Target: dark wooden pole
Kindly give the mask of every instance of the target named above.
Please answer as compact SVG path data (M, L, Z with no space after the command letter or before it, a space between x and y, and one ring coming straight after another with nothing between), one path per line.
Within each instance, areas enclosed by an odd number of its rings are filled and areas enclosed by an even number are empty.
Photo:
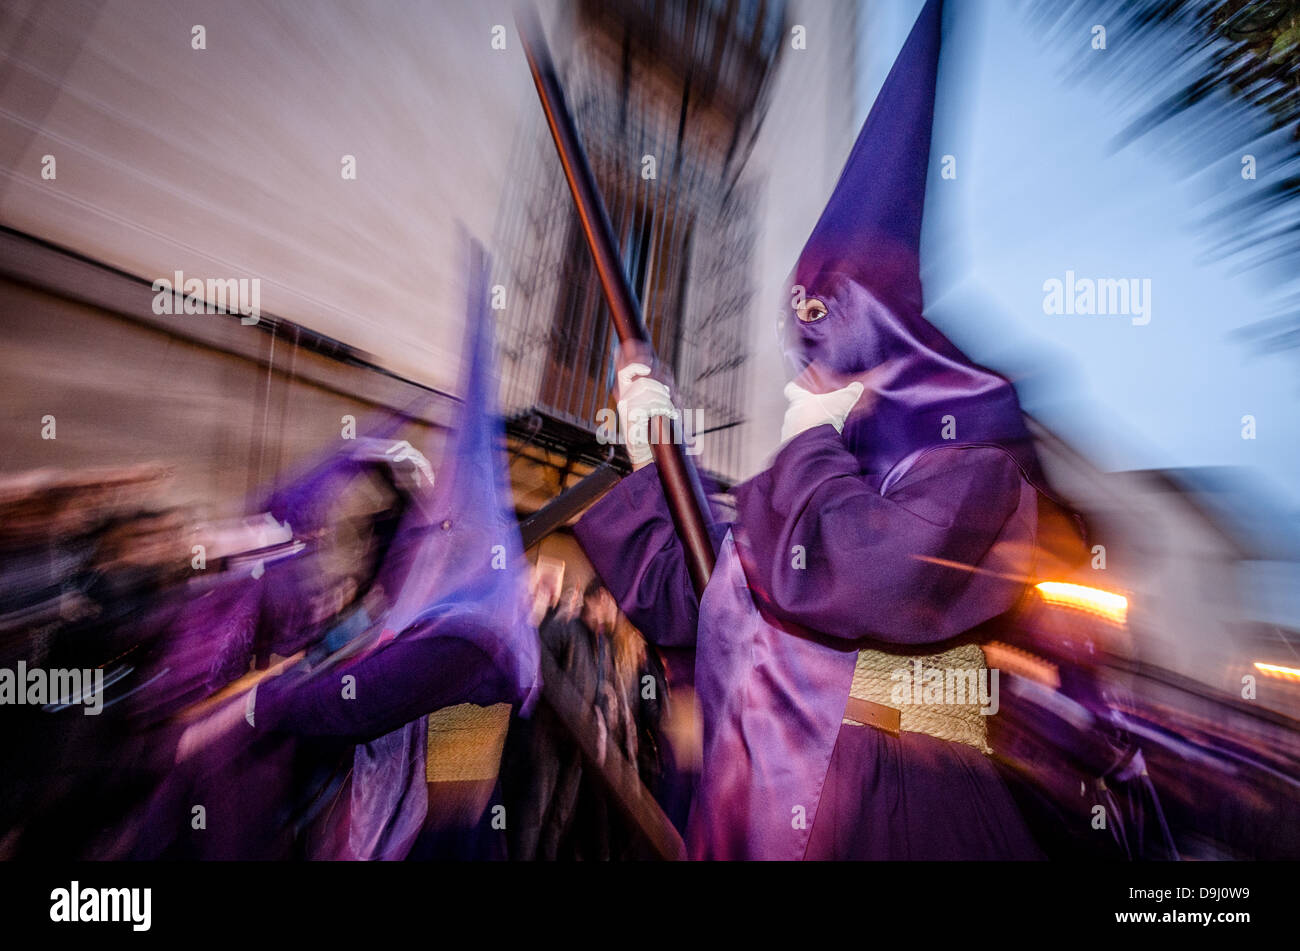
M536 11L530 6L520 6L516 13L516 24L538 93L580 220L621 345L626 349L635 342L651 353L651 345L639 307L624 270L610 220L563 95ZM675 527L686 554L691 580L697 596L702 595L714 567L715 555L709 534L705 506L682 446L670 438L668 421L656 416L651 425L651 449Z

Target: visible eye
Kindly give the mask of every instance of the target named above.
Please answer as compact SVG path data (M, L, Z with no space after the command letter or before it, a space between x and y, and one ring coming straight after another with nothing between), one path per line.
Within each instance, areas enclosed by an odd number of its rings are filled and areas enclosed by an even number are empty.
M821 301L814 298L806 298L796 309L798 319L803 322L810 323L821 319L827 315L828 311L826 307Z

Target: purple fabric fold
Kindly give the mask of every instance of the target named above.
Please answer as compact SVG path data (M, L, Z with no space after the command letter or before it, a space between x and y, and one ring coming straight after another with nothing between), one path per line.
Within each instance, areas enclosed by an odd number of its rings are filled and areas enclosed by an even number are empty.
M789 634L765 622L755 608L733 538L727 537L702 601L696 668L696 689L700 699L704 736L703 764L697 798L689 820L686 838L691 857L699 859L800 859L804 855L818 809L823 784L853 675L856 652Z
M782 448L771 468L736 488L738 519L743 532L741 553L755 600L773 620L821 634L850 640L868 638L895 644L925 644L947 640L1011 608L1023 594L1036 526L1037 498L1009 453L997 447L939 448L921 456L885 494L875 488L831 425L808 430Z

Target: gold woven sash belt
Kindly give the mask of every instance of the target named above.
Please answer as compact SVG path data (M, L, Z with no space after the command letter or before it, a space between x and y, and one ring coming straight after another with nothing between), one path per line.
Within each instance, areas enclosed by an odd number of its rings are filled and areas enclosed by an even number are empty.
M902 732L923 733L940 739L962 743L989 754L986 717L981 711L981 689L988 690L991 686L983 651L976 644L965 644L934 655L897 655L874 650L859 651L843 722L874 727L896 734Z
M503 703L485 707L465 703L437 710L427 717L427 733L426 782L435 782L492 780L497 776L505 740L510 721L511 704Z

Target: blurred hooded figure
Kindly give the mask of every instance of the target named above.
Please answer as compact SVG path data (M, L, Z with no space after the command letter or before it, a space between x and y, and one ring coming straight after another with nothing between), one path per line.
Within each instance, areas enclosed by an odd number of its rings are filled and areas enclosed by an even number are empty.
M185 827L150 830L174 854L222 858L285 857L286 838L297 839L296 853L311 858L399 859L408 856L423 833L428 841L419 854L434 856L483 831L476 828L444 828L430 811L426 778L426 715L457 704L515 704L528 714L539 689L537 635L531 624L521 550L498 440L491 324L486 308L486 264L477 250L472 257L467 343L462 374L464 398L458 427L446 443L436 485L421 456L404 442L388 443L380 457L413 461L415 486L395 525L381 543L349 544L346 532L321 529L316 561L287 562L273 579L271 569L260 580L270 583L261 604L269 652L281 656L306 650L306 657L238 688L198 714L175 743L177 770L150 803L146 826L176 825L176 803L207 802L206 824L199 835ZM329 525L347 486L376 463L367 447L328 460L274 499L270 511L311 529ZM340 755L350 760L339 783L318 781ZM324 586L313 575L339 560ZM315 802L302 802L304 779L314 788Z
M735 489L738 518L721 540L717 567L702 598L697 598L645 445L645 419L675 413L670 392L646 364L629 363L619 374L619 402L636 471L590 510L576 528L579 541L633 623L659 644L696 646L696 680L704 731L703 767L685 838L692 857L718 859L1035 859L1041 856L991 760L977 683L992 684L977 638L1022 600L1031 568L1042 479L1011 383L974 364L922 317L919 247L940 40L941 1L929 0L912 30L864 125L831 198L798 260L781 325L796 378L788 385L782 444L770 468ZM935 676L972 685L967 695L925 694Z

